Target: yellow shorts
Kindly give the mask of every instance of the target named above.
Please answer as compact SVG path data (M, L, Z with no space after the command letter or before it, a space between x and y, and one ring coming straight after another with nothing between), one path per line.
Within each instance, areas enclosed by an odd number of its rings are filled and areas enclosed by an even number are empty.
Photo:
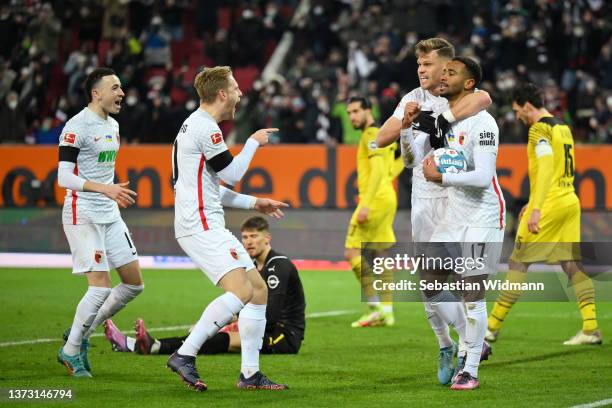
M396 239L393 228L393 223L397 208L397 200L388 201L388 206L382 205L370 208L368 219L364 224L357 224L358 207L354 212L351 218L348 229L345 244L345 248L362 248L362 243L377 243L376 248L372 249L386 249L392 246L396 241Z
M579 244L580 240L580 218L581 212L579 200L569 200L569 204L562 207L554 207L554 205L544 205L541 212L542 216L539 223L539 234L530 233L528 229L528 223L531 210L527 209L520 221L515 241L515 246L510 259L520 262L529 263L540 262L553 263L569 260L580 260Z

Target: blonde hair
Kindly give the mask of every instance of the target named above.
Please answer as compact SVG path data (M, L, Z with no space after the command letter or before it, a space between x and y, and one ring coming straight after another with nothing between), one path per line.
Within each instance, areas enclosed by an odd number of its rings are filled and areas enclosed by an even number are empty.
M415 53L417 58L424 54L427 54L433 51L436 51L438 56L449 59L455 58L455 50L453 45L448 41L442 38L436 37L423 40L417 43L415 47Z
M206 67L202 69L202 71L197 74L194 81L194 86L201 101L205 103L213 103L216 99L218 92L223 89L227 89L229 85L229 78L232 74L231 68L228 66L217 66L215 67Z

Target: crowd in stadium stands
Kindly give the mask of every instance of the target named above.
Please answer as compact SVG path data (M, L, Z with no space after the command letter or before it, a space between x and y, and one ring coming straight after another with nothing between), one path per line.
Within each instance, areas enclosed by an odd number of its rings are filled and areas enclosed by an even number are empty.
M170 143L185 117L198 105L192 82L198 67L205 65L231 65L245 94L238 111L235 126L223 128L233 141L241 142L256 128L273 126L281 128L275 141L286 143L356 143L359 136L352 128L345 111L345 98L357 92L369 95L373 99L375 116L381 123L391 114L403 94L418 85L414 45L419 39L442 35L456 45L458 54L476 57L483 66L485 81L479 86L490 93L494 101L490 111L498 120L502 142L525 142L526 130L514 120L508 96L516 82L528 79L544 86L548 108L572 125L577 141L585 143L612 143L612 24L609 18L612 6L604 0L487 0L459 2L440 0L372 0L350 1L311 0L311 9L293 24L289 24L300 0L253 1L241 0L60 0L49 3L14 0L0 7L0 126L4 129L0 143L56 143L64 121L82 108L86 102L82 89L83 78L97 65L112 66L121 79L126 95L121 113L117 117L124 143ZM269 84L257 79L286 29L294 33L294 43L280 73Z

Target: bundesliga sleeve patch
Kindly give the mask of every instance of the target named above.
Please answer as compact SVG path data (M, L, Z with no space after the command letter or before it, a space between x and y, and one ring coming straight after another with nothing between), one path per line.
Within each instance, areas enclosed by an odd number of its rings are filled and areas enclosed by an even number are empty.
M212 135L211 134L211 139L212 143L216 145L222 142L223 140L222 134L217 132Z
M64 132L63 139L65 143L74 144L76 139L76 134L74 133L67 133L69 132L65 133Z

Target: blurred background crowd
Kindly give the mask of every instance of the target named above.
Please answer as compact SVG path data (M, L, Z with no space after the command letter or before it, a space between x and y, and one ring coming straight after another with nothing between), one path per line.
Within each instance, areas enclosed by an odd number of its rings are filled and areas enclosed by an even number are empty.
M280 127L275 143L356 144L359 134L352 129L345 111L345 99L355 92L371 97L375 116L382 123L394 110L402 95L418 85L414 46L420 39L440 35L455 44L458 54L476 58L483 66L485 80L479 87L488 91L494 102L489 110L498 121L502 143L525 143L527 130L514 120L508 96L517 82L528 79L544 87L547 108L573 126L575 140L584 143L612 143L612 4L602 0L477 0L460 2L448 0L307 0L248 1L244 0L58 0L48 3L32 0L11 0L0 5L0 122L2 143L56 143L63 124L87 103L82 88L84 78L95 66L109 66L119 74L126 95L121 113L117 117L124 143L171 143L184 118L199 105L192 82L200 66L231 65L244 94L234 124L225 124L223 129L232 142L243 142L257 127ZM291 47L279 69L268 81L261 80L261 74L284 35L292 35Z

